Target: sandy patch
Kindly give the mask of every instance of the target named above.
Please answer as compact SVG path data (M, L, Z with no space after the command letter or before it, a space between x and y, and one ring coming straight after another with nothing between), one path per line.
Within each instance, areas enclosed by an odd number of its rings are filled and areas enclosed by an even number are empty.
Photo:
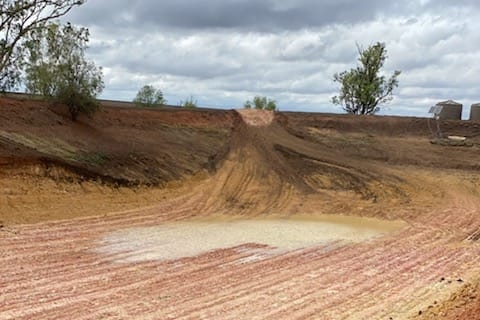
M239 109L241 110L237 110L237 111L241 116L244 122L250 126L261 127L267 126L271 124L275 116L273 111L264 110L248 109Z
M399 228L403 223L353 217L331 216L314 217L306 217L244 220L238 219L223 220L215 219L170 223L152 227L132 228L111 233L104 238L97 252L115 256L115 260L123 262L138 262L156 260L172 260L185 257L192 257L215 250L234 247L246 244L259 244L268 246L274 253L278 253L310 247L335 241L358 242L368 240L383 235Z

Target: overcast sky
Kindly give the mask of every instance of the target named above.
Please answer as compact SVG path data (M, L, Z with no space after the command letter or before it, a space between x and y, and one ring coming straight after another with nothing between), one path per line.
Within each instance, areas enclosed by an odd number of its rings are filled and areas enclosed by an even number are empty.
M88 27L91 31L89 56L98 65L103 67L106 86L102 98L119 100L132 100L139 88L146 84L152 84L163 91L169 103L174 104L193 95L201 106L232 108L241 107L244 101L256 95L264 95L276 99L281 110L297 110L341 113L342 109L329 102L339 88L332 80L333 74L355 67L358 54L356 44L366 47L378 41L386 43L389 57L384 70L387 76L397 69L402 71L399 88L395 92L395 99L383 109L382 114L426 116L429 106L443 100L453 99L464 104L464 115L467 115L471 104L480 100L480 3L476 0L412 0L394 1L372 0L98 0L90 0L65 18L73 23Z

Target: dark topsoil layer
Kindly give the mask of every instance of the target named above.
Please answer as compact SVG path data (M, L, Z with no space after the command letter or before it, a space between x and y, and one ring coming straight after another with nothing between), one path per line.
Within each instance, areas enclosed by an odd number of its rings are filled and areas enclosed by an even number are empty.
M203 170L214 172L231 149L233 136L240 140L245 133L240 115L233 110L189 109L167 107L154 110L126 107L109 102L92 118L81 116L78 122L71 121L65 107L23 97L0 97L0 170L6 173L9 168L32 164L48 166L60 166L79 175L83 179L93 179L120 185L159 185L193 175ZM352 167L366 163L371 167L379 164L416 166L429 168L473 170L480 170L480 123L464 121L445 121L440 124L443 134L466 136L468 143L458 146L431 143L432 131L436 126L433 120L420 118L360 116L286 112L276 114L274 125L289 134L279 136L275 143L276 153L290 154L288 158L292 166L306 167L301 155L297 162L291 155L300 151L284 147L300 140L311 145L318 145L318 152L335 158L338 163ZM266 139L249 135L249 139ZM273 135L267 139L276 139Z

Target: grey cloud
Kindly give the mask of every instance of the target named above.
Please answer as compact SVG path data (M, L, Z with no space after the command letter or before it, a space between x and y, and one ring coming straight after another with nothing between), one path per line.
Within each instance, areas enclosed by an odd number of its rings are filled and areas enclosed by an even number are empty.
M338 88L332 81L333 74L354 67L357 62L356 42L365 47L377 41L386 42L389 57L385 67L386 76L396 69L402 70L399 89L395 91L395 99L383 113L394 114L427 115L425 109L439 100L456 99L466 104L480 101L477 91L480 68L477 62L480 51L480 22L479 6L476 1L419 0L389 1L326 0L322 1L306 0L207 0L203 1L171 0L156 1L150 0L106 0L98 1L90 0L66 17L74 23L85 25L91 29L91 48L88 55L105 68L106 84L105 97L131 100L140 86L149 83L161 88L170 102L175 103L191 94L199 98L200 105L222 107L240 107L245 100L256 94L267 95L277 100L282 110L342 112L341 108L331 105L330 100Z
M310 28L321 27L329 24L342 23L352 24L372 19L379 13L392 7L391 2L380 0L367 0L363 1L351 0L302 0L292 1L266 0L262 1L252 0L206 0L202 1L188 0L138 0L134 1L118 0L103 0L101 1L91 1L71 14L70 18L81 24L94 25L110 28L128 28L136 25L150 28L191 30L208 29L239 29L253 31L263 31L296 30L304 28Z
M469 9L480 10L480 3L476 0L457 0L453 1L449 0L431 0L426 3L425 7L429 9L436 9L445 12L445 9L456 8L464 8Z

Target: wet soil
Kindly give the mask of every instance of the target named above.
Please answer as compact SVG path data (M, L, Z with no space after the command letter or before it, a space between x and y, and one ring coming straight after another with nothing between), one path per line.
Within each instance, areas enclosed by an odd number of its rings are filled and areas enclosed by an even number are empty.
M114 255L119 262L137 262L157 260L171 260L195 256L216 250L232 248L248 243L265 246L263 255L268 256L311 247L329 244L332 249L342 244L365 241L400 229L405 223L368 218L329 215L319 216L304 216L300 215L288 218L272 216L261 219L250 219L230 217L211 217L189 221L162 224L158 226L126 229L106 235L102 240L97 251L109 255ZM261 259L262 255L258 252L257 259Z

